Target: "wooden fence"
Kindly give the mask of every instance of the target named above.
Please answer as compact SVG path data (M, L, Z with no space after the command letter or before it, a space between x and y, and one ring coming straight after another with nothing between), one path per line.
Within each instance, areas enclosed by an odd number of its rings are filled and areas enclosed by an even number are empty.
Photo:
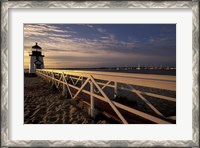
M163 124L171 124L170 120L176 120L176 115L167 117L160 112L151 102L146 99L146 96L155 97L153 98L161 99L175 103L176 103L176 98L159 94L158 93L141 90L136 89L135 86L139 86L147 88L152 88L162 90L166 90L171 91L176 93L176 77L174 76L159 75L143 74L119 73L115 72L108 72L86 71L64 70L42 69L37 69L36 73L40 76L55 84L57 87L62 85L64 92L68 92L71 99L75 99L81 92L86 94L90 96L90 101L89 105L90 105L91 116L95 118L95 105L94 100L96 99L100 100L109 104L112 109L116 114L122 123L128 124L126 117L119 111L122 110L140 117L150 121L154 123ZM115 101L115 99L118 95L119 90L127 91L136 94L143 102L149 106L156 115L156 116L144 112L119 102ZM112 89L114 93L112 97L108 97L105 91L106 87ZM72 89L78 90L74 94L72 91ZM86 85L90 87L90 90L86 89Z

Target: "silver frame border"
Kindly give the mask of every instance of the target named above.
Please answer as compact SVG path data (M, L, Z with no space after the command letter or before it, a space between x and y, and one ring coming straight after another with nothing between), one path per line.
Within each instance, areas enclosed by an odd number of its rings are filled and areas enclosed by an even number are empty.
M5 147L4 148L13 146L16 147L68 147L81 146L90 147L94 146L105 147L155 147L199 147L199 1L160 1L158 2L148 1L87 1L80 2L70 1L17 1L3 1L1 7L1 66L1 147ZM132 140L118 140L96 141L89 140L85 141L74 141L70 140L64 141L40 140L18 141L12 141L8 139L8 107L8 69L8 48L9 44L8 39L8 12L9 8L128 8L126 9L135 8L192 8L192 14L193 25L192 34L193 62L192 66L193 80L192 96L193 100L192 113L193 111L192 120L192 124L193 136L192 140L174 140L176 141L168 140L159 141L143 140L138 140L140 141Z

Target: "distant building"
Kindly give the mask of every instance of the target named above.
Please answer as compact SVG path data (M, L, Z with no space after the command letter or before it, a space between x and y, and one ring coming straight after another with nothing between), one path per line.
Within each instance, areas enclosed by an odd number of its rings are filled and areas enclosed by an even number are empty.
M42 55L42 50L41 52L42 48L41 47L37 45L37 42L36 45L32 46L31 53L29 54L30 58L29 73L35 73L36 71L36 69L43 69L44 67L44 63L43 59L44 55Z

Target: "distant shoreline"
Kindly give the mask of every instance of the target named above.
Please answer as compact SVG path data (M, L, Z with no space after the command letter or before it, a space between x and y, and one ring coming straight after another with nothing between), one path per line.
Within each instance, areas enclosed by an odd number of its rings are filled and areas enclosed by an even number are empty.
M103 67L99 68L47 68L50 69L67 70L77 70L92 71L96 71L113 72L130 73L144 74L148 74L163 75L167 75L176 76L176 68L170 69L171 68L165 69L146 69L142 68L138 69L134 67L130 68L129 66L129 68L123 67L117 69L116 67L106 68L107 67ZM28 72L28 69L24 69L24 71Z

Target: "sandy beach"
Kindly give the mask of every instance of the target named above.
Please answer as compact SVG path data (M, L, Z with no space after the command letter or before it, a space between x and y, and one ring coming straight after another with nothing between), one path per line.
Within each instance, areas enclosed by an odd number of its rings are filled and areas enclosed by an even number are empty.
M56 90L51 87L47 81L45 81L39 77L24 77L24 123L27 124L104 124L109 123L109 122L103 119L97 119L93 120L88 114L86 105L81 102L82 101L74 100L69 100L62 96L62 92L60 90Z

